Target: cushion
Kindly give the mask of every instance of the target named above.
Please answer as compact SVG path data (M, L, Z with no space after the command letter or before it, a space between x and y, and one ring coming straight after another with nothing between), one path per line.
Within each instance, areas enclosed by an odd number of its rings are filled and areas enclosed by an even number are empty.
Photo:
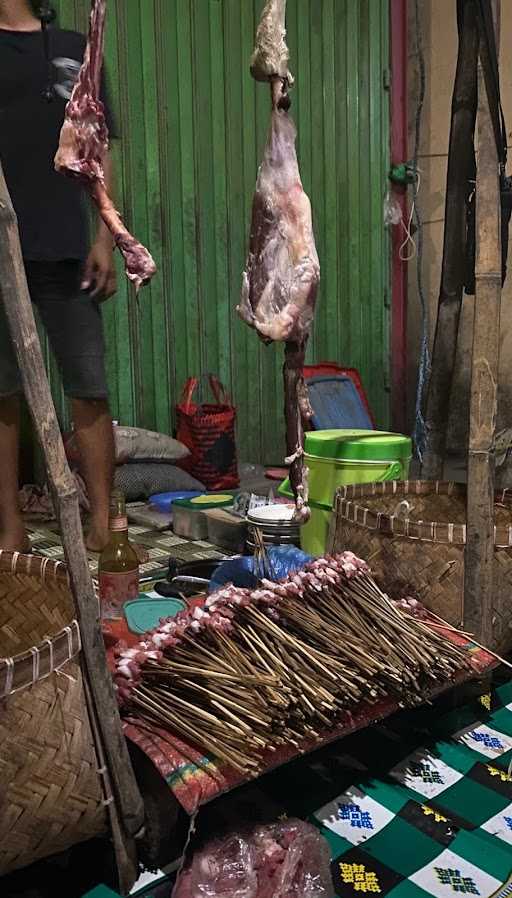
M115 486L123 492L127 501L144 500L157 493L172 491L204 491L204 486L189 474L173 465L161 463L129 463L117 467L115 473Z
M138 428L121 426L117 425L114 429L116 452L116 464L122 464L128 461L140 461L169 463L173 464L186 458L190 453L189 449L180 442L168 435Z
M173 464L183 460L190 455L190 450L180 442L167 435L138 428L121 426L117 425L114 429L116 464L123 464L127 462L153 462ZM80 464L75 432L64 434L64 443L68 461L74 465Z

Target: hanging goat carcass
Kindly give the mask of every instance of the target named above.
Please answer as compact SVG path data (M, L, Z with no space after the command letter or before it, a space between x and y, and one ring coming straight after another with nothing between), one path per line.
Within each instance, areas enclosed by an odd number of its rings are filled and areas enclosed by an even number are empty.
M127 277L134 283L137 290L149 281L156 271L156 266L149 252L127 230L106 189L103 164L108 148L108 133L100 91L106 10L106 0L92 0L89 34L82 67L67 107L55 161L56 171L82 180L87 188L124 259Z
M259 171L253 205L249 252L243 279L241 300L237 310L242 319L257 331L263 342L285 341L285 361L284 368L287 462L290 466L290 479L296 502L296 517L304 523L309 518L307 472L304 462L304 423L312 416L302 372L306 347L313 319L320 272L313 231L310 201L302 186L295 147L296 128L289 114L290 103L289 92L293 79L288 69L289 54L285 39L286 0L267 0L258 29L251 67L252 76L257 80L270 82L272 103L271 124L263 161Z

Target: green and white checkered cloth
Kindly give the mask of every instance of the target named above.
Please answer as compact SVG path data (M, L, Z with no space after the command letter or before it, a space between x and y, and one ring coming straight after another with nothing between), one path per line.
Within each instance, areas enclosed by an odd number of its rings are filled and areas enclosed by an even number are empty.
M508 771L512 758L512 684L506 684L479 703L438 718L432 713L433 741L408 753L379 779L364 778L314 812L311 818L321 830L331 846L333 878L337 897L352 898L358 894L371 894L401 898L451 898L464 895L486 898L512 896L512 884L508 884L512 871L512 778Z

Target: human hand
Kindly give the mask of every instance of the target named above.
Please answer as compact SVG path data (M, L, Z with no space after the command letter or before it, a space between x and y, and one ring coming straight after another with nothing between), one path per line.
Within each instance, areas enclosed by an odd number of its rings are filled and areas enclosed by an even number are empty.
M85 264L81 287L84 292L95 288L90 292L90 296L105 301L115 294L117 289L117 280L113 254L113 248L111 243L104 240L97 239L92 246Z

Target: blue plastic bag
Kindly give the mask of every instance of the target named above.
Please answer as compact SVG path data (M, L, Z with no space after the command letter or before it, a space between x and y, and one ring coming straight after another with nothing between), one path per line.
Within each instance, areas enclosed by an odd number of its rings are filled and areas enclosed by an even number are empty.
M255 562L253 556L241 556L222 563L215 572L210 582L209 592L215 591L228 583L233 583L236 587L247 588L257 587L258 579L254 571ZM270 579L280 580L292 573L304 568L313 558L295 547L282 546L269 548L267 554L269 565L273 575Z

